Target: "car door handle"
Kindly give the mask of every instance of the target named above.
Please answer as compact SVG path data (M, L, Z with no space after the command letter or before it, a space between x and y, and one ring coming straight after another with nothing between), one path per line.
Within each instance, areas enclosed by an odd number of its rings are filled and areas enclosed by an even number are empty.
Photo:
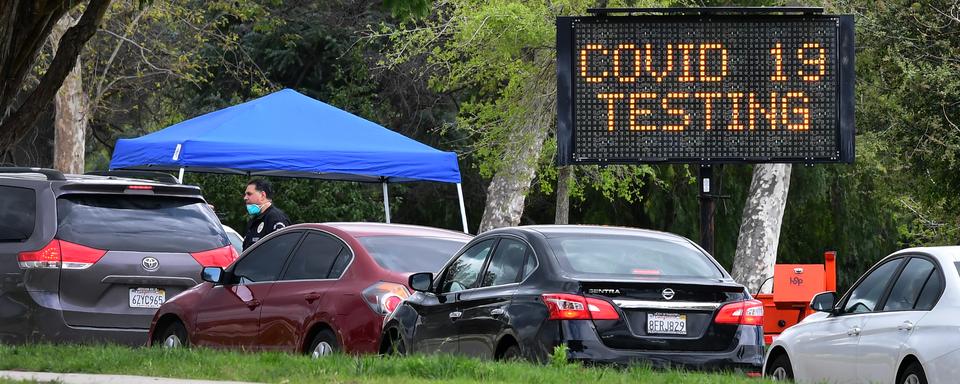
M847 331L847 335L850 336L859 336L861 332L861 328L859 327L853 327Z
M260 301L256 299L252 299L254 300L247 301L246 304L250 310L254 310L255 309L261 305L261 301Z
M897 327L898 330L903 331L909 331L913 329L914 325L911 321L907 320L909 321L905 321Z
M500 316L504 314L504 310L501 308L496 308L492 310L491 311L491 315L494 316Z
M459 319L462 315L462 312L458 311L454 311L454 312L449 313L449 317L451 320L455 320Z
M309 303L311 303L317 300L321 297L321 294L314 292L309 293L305 294L304 299Z

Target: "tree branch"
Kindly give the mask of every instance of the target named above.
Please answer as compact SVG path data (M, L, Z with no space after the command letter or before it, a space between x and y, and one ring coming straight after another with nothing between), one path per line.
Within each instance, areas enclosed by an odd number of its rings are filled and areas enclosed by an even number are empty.
M125 38L131 34L141 18L146 12L148 8L145 6L126 27L123 37L118 37L118 42L107 61L100 76L96 80L96 85L94 88L94 96L90 104L91 114L95 113L98 107L104 93L107 88L103 87L105 79L123 44L128 40ZM108 86L108 87L114 83L112 81Z
M98 135L98 131L102 128L98 126L91 126L90 132L93 137L111 153L114 151L114 146L105 139ZM110 126L104 126L103 129L110 129Z
M0 6L0 81L0 122L6 119L13 111L15 101L21 89L24 80L32 68L37 56L56 22L67 12L69 7L61 3L49 2L38 4L31 1L1 1Z
M15 145L24 134L29 132L37 118L44 112L50 102L54 97L68 74L77 63L77 59L84 45L95 33L109 6L111 0L90 0L90 1L79 22L65 33L60 43L55 56L41 82L27 97L22 105L11 115L0 124L0 149L7 149Z

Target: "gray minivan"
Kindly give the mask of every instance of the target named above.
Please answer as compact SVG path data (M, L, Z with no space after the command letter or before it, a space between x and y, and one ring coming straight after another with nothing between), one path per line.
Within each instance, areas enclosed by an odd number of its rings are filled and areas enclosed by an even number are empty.
M225 267L238 257L218 219L203 199L198 187L178 184L171 176L167 182L105 175L65 175L55 170L35 168L0 167L0 343L47 342L110 342L135 345L145 344L151 318L163 302L200 282L200 270L207 265Z

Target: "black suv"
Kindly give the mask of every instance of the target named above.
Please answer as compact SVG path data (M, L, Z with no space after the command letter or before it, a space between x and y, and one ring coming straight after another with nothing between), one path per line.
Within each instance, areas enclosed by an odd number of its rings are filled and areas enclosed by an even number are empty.
M207 265L225 267L238 257L218 219L203 199L198 187L179 184L169 175L162 181L131 178L137 174L66 175L51 169L0 167L0 343L47 342L111 342L136 345L145 344L151 319L163 302L200 282L200 270Z

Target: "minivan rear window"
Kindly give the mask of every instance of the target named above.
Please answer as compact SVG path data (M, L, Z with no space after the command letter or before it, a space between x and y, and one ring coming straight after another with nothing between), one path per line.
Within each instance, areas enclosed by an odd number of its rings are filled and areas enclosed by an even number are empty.
M565 236L548 238L548 242L557 257L561 267L571 274L606 275L645 277L665 276L703 278L722 278L723 274L707 255L690 244L682 242L622 235L601 236L591 235L590 237L580 236Z
M57 204L59 225L57 235L59 239L98 249L116 251L165 252L198 252L222 247L230 244L217 218L209 207L200 199L164 196L104 194L76 194L59 197Z
M33 233L36 222L36 198L34 189L6 186L0 186L0 242L21 242L30 238Z

